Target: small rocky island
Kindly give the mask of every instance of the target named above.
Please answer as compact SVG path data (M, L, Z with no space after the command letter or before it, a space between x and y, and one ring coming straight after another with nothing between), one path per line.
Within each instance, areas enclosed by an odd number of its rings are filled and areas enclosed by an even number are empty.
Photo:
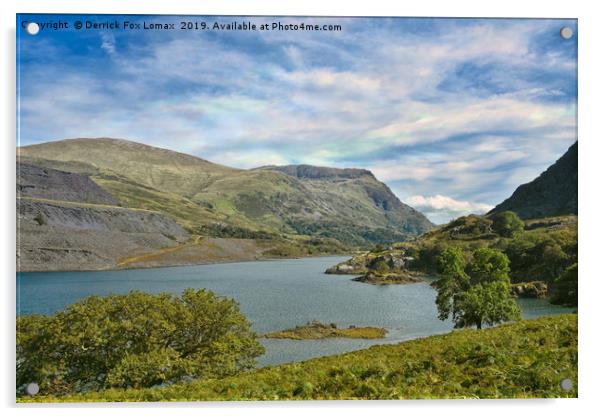
M326 274L361 275L351 280L378 285L401 284L409 284L422 282L422 273L410 270L409 266L414 259L410 256L400 249L390 248L387 250L381 250L373 251L354 256L353 258L331 267L325 271Z
M407 272L397 273L381 273L369 272L351 280L356 281L377 285L404 284L410 284L422 282L424 280L420 278L418 273Z
M347 328L338 328L335 323L326 324L315 320L304 325L289 329L267 333L262 335L263 338L280 339L309 340L340 337L345 338L376 339L384 338L387 332L384 328L372 327L360 327L350 326Z

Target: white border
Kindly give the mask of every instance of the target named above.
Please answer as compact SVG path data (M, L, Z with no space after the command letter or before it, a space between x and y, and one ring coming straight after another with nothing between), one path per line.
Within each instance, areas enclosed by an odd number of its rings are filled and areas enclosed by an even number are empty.
M460 401L364 402L246 403L198 403L178 404L112 405L111 412L117 415L142 414L146 415L183 414L230 414L243 412L253 415L280 414L305 415L309 413L326 414L341 411L351 415L363 414L373 409L381 414L417 413L455 415L506 415L510 413L543 412L547 415L590 414L597 407L596 399L600 394L600 340L597 301L600 296L602 276L595 268L600 235L601 180L600 123L600 76L602 69L600 58L602 23L592 1L548 1L536 3L523 0L480 1L464 0L400 2L373 0L363 2L315 0L295 1L257 1L244 0L218 1L169 0L150 4L150 0L99 0L95 1L53 0L24 0L12 2L2 2L2 84L2 125L4 132L2 147L2 197L0 227L3 233L1 256L3 289L2 350L2 370L0 376L0 393L8 414L78 415L82 413L79 405L43 406L14 406L14 365L15 265L15 176L14 172L15 124L15 13L86 13L284 15L411 16L488 17L551 17L579 19L579 68L580 196L579 201L580 227L580 315L579 400L492 400L476 402ZM107 412L104 404L85 405L86 414L95 415Z

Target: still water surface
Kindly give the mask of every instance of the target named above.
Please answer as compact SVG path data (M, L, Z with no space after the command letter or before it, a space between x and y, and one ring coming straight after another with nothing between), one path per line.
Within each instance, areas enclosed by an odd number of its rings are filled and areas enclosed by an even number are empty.
M376 344L391 343L451 331L453 327L450 321L443 322L437 319L435 301L436 291L427 283L400 285L377 286L351 281L351 276L325 275L324 271L327 267L347 259L346 257L321 257L312 258L131 270L83 272L41 272L17 274L17 314L51 314L89 295L123 294L133 289L154 293L167 292L179 294L186 288L205 288L238 301L242 311L249 319L258 333L284 329L316 319L326 323L334 322L342 328L350 325L384 327L389 331L385 339L377 340L332 339L320 340L262 340L267 353L258 359L260 365L277 364L366 348ZM569 312L569 309L551 305L546 300L522 299L518 301L526 318Z

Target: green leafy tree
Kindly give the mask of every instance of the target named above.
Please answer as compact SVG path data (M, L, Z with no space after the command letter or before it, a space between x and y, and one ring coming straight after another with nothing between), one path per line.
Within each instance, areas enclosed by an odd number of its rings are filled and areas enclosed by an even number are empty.
M56 394L81 391L98 390L110 387L144 387L190 379L223 377L254 367L255 359L265 351L235 301L217 296L210 291L186 289L180 298L166 293L156 295L133 291L126 295L91 296L52 316L25 316L17 318L17 388L33 381L39 384L42 392Z
M507 240L502 246L511 261L511 276L514 281L524 281L526 276L531 280L542 280L552 283L564 273L566 269L577 261L577 230L559 229L560 230L537 230L521 234L511 240Z
M507 256L502 252L498 250L487 248L481 248L474 251L473 255L473 259L469 267L469 272L473 282L481 284L484 283L490 283L500 281L510 284L509 274L510 272L510 262Z
M556 279L556 290L551 303L574 307L578 305L578 264L576 263L566 269L563 275Z
M467 265L463 252L458 247L452 247L445 250L438 258L438 269L441 277L436 283L438 294L436 299L439 315L439 319L444 320L451 316L456 328L475 326L479 329L484 325L492 325L506 321L520 319L520 311L517 304L510 294L509 261L505 254L497 250L486 248L481 248L474 251L471 263Z
M493 215L491 218L492 222L491 226L494 232L504 237L512 237L519 232L524 231L524 223L517 214L511 211L505 211Z
M448 247L442 251L437 260L437 270L441 277L436 283L436 287L438 292L436 302L439 314L439 319L446 320L451 315L454 320L460 311L457 303L458 295L467 291L470 287L470 277L465 273L466 263L463 251L457 247Z

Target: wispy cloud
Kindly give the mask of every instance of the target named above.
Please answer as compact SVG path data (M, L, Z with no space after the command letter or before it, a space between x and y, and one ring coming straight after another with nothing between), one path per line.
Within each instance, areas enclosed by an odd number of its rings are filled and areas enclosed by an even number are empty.
M108 32L101 32L101 41L102 39L101 48L104 50L110 55L114 54L115 52L115 38L112 33Z
M570 24L576 32L576 22L551 20L427 19L327 19L344 27L342 32L176 32L159 35L151 32L67 34L55 31L26 41L21 48L21 144L71 137L115 136L195 154L218 163L247 168L268 164L303 163L372 169L378 178L387 182L403 201L413 201L412 197L445 198L467 204L461 213L498 203L510 195L517 185L532 179L560 156L576 138L576 40L566 41L558 36L558 27ZM443 218L443 210L424 207L431 218ZM286 18L282 21L324 22L323 18ZM269 18L254 18L257 23L273 21ZM451 202L445 212L454 215Z

